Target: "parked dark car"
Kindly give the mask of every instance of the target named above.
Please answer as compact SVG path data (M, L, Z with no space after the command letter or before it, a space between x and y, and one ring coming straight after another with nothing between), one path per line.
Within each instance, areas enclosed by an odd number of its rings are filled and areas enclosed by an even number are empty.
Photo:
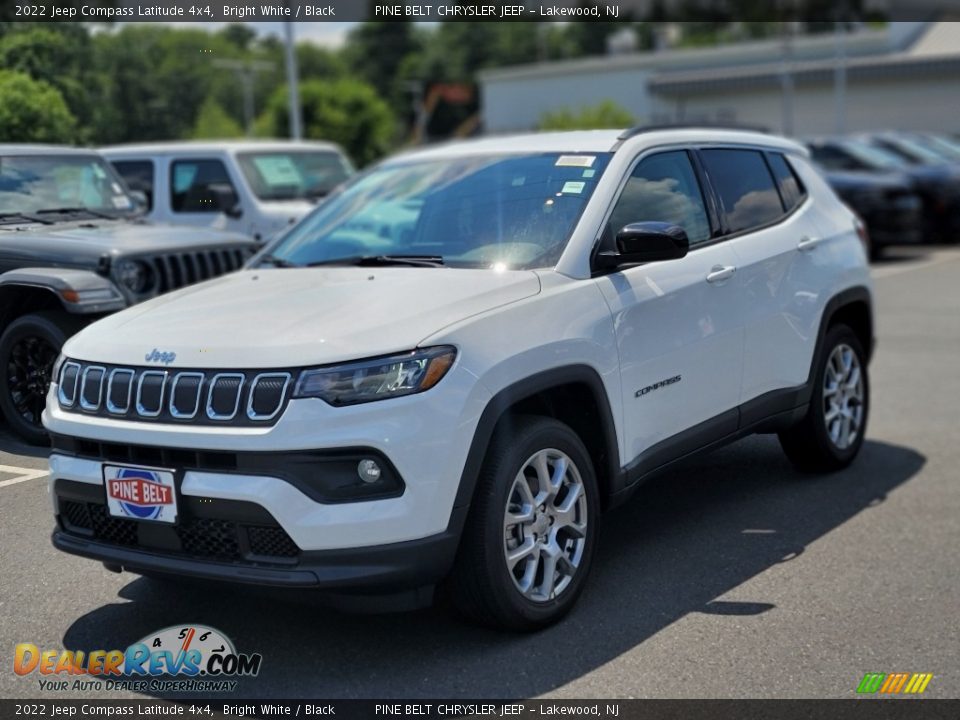
M875 259L881 257L885 248L892 245L915 244L923 242L923 211L922 200L913 189L913 183L909 177L896 173L880 173L825 171L824 176L833 189L844 202L855 211L865 224L868 232L870 258Z
M151 225L141 220L138 205L112 167L95 152L46 146L0 146L0 366L5 374L0 382L0 410L10 430L32 444L45 441L41 418L53 366L66 339L85 325L109 313L171 290L237 269L253 254L256 244L246 237L211 229Z
M872 173L884 173L897 172L909 177L914 191L920 196L923 206L923 232L925 241L952 242L960 241L960 168L950 163L923 164L911 164L901 157L863 139L843 137L811 140L807 142L813 159L826 171L848 171Z

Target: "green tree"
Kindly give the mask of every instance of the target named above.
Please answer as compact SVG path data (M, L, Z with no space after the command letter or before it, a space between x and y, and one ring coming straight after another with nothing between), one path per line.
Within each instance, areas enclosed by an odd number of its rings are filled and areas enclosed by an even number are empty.
M611 100L607 100L593 106L585 106L576 110L564 109L544 113L539 122L538 127L542 130L569 130L610 129L630 127L635 124L635 119L626 109Z
M91 88L94 83L92 70L92 49L88 32L82 25L75 23L53 23L46 25L18 24L9 32L0 37L0 68L22 72L36 80L44 82L58 90L78 123L78 141L88 141L92 139L89 133L95 106Z
M222 106L210 95L201 107L191 135L195 139L222 139L244 137L244 131L240 124L224 110Z
M389 151L395 134L394 117L389 106L370 85L354 79L340 79L333 81L311 80L300 83L299 93L302 107L304 134L308 138L332 141L340 144L359 166L366 165ZM287 86L281 86L271 98L266 111L258 126L260 132L278 137L288 135L289 120Z
M76 138L76 122L60 92L48 83L35 80L25 73L4 70L0 70L0 136L7 142L73 143Z

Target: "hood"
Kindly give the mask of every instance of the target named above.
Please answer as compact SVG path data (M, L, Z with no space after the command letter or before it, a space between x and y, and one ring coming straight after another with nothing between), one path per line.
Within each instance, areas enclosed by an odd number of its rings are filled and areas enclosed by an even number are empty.
M209 228L151 224L133 221L92 220L74 223L63 223L52 225L32 225L28 228L0 233L0 254L22 257L26 261L35 256L48 266L51 256L70 258L73 264L95 266L103 255L124 256L160 253L211 246L255 246L254 242L245 236Z
M63 351L67 356L81 360L140 366L154 349L177 355L170 367L250 369L319 365L410 350L430 335L457 321L538 294L541 285L535 272L399 267L377 268L323 267L296 269L258 269L234 273L151 300L97 322L69 340Z
M893 172L887 173L879 173L856 171L828 171L823 174L830 185L837 191L850 190L909 190L913 184L907 175Z

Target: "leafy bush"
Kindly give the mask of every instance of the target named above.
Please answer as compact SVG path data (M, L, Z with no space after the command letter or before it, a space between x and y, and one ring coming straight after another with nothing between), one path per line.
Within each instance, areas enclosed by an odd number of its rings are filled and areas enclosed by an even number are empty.
M0 70L0 142L12 143L19 142L70 143L75 141L77 132L75 119L59 91L45 82L34 80L25 73Z
M630 127L635 124L635 118L625 109L613 101L607 100L593 106L585 106L575 110L566 108L545 113L541 116L538 127L542 130L577 130L600 129L614 129Z

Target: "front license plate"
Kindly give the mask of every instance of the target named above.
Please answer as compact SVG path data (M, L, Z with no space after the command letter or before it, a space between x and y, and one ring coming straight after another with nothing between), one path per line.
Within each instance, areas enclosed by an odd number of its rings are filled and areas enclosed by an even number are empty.
M172 471L159 469L139 467L103 465L103 473L109 514L113 516L145 521L172 523L176 522L177 508L174 475Z

